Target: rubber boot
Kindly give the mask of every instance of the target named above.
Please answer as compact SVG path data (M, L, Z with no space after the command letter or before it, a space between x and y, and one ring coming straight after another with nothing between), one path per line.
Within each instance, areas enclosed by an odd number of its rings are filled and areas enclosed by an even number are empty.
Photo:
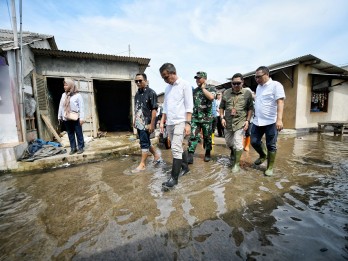
M256 151L257 151L260 156L254 163L255 165L259 165L263 163L267 158L267 149L263 143L262 142L260 146L253 146Z
M234 152L235 156L235 160L234 164L232 168L232 172L235 173L239 171L240 171L240 159L243 152L242 150L238 151L236 149Z
M209 162L211 159L210 150L206 150L204 160L205 162Z
M163 183L162 184L163 187L167 188L171 188L178 184L178 178L181 170L182 164L182 159L175 159L174 157L173 161L172 170L171 176L169 180Z
M193 164L193 154L195 153L188 152L187 157L187 163L189 164Z
M189 172L190 171L188 165L188 152L186 151L185 150L182 154L182 162L180 176L182 176Z
M265 172L264 173L265 176L272 176L273 174L273 167L276 155L276 152L268 152L267 163L267 168Z
M250 136L247 136L243 138L243 145L244 151L249 151L250 143Z
M215 145L214 138L214 133L211 134L212 145Z
M233 147L230 147L231 153L230 154L231 164L234 165L235 159L235 149L234 151Z

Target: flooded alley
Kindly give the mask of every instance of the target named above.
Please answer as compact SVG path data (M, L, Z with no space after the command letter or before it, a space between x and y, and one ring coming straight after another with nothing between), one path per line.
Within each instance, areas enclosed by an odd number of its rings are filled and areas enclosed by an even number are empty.
M250 152L244 152L241 161L242 171L232 175L228 149L222 145L215 145L212 155L214 160L208 163L203 162L204 153L202 147L198 146L190 172L179 179L179 183L174 190L163 192L160 185L170 176L171 164L171 151L160 147L164 164L152 165L149 159L147 171L134 174L130 170L136 167L141 155L126 155L117 159L51 170L42 173L6 174L0 176L0 260L348 260L348 137L341 138L323 134L320 139L317 134L302 135L280 135L278 145L278 152L273 177L264 177L263 172L265 166L256 167L252 163L258 156L251 147Z

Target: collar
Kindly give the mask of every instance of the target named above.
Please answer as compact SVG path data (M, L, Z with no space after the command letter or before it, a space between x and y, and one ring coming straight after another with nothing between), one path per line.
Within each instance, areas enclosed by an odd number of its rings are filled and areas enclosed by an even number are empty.
M239 94L243 93L242 89L243 91L243 89L242 87L238 93L233 92L233 90L231 87L231 93L236 95Z
M269 85L273 82L272 78L268 78L270 79L265 83L262 85L259 86L265 86L265 87Z
M145 92L148 88L148 86L147 86L143 88L138 88L138 92L143 93L141 92Z

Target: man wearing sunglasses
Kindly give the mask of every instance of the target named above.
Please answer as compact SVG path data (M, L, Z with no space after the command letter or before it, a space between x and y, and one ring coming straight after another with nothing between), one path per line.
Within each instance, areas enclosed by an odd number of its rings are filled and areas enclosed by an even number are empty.
M188 156L188 163L191 164L193 163L193 156L197 145L200 139L200 132L202 129L205 152L204 161L207 162L211 160L212 140L212 125L214 117L213 114L213 101L216 95L216 91L214 87L208 87L206 83L207 77L207 73L202 71L198 71L194 77L196 79L197 87L193 91L194 108L193 109L192 118L191 133L189 141Z
M242 74L237 73L232 76L231 81L231 89L227 89L223 94L222 99L220 105L220 113L221 123L224 128L225 139L227 146L231 149L232 172L235 173L240 170L240 159L243 152L243 138L245 133L248 129L253 111L253 102L252 93L248 90L243 88L244 81Z
M255 71L255 79L258 84L256 91L255 104L255 114L253 122L253 126L251 132L251 144L260 156L254 163L256 165L261 165L267 158L267 170L263 173L267 176L273 176L273 165L275 160L277 149L276 145L278 132L283 129L283 123L282 119L285 95L284 88L282 84L271 79L269 73L269 69L263 65ZM262 136L266 135L266 142L267 150L262 140Z
M154 157L154 163L160 163L160 156L155 149L151 144L150 138L150 134L154 132L155 128L157 110L158 106L157 101L157 95L155 91L148 87L147 77L145 73L138 73L135 78L135 82L138 88L137 92L134 99L134 121L133 125L137 130L139 138L141 150L142 152L141 157L141 161L137 168L132 171L134 173L139 172L145 170L147 157L148 157L148 150L152 153Z

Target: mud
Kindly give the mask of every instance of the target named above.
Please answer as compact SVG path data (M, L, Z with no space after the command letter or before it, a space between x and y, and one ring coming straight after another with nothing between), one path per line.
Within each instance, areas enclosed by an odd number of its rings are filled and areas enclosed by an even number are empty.
M242 171L232 175L228 149L222 145L214 145L213 162L203 163L204 152L201 146L198 147L189 173L179 179L179 183L174 190L166 192L161 191L161 183L169 177L171 168L171 151L161 147L161 152L165 163L154 166L149 158L147 170L134 174L130 171L137 166L141 155L126 155L118 159L37 173L9 174L0 176L0 260L348 260L348 186L347 182L348 168L348 140L326 135L311 134L304 136L280 136L277 157L273 177L265 177L262 173L266 166L255 167L252 162L258 157L253 149L242 155Z

